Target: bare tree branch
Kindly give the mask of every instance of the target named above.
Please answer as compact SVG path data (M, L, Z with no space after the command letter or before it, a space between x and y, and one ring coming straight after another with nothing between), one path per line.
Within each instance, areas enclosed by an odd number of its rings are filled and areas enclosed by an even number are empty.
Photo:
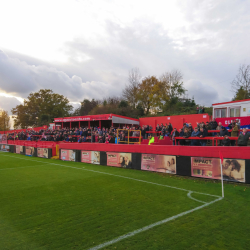
M122 97L133 107L135 108L137 101L137 94L139 85L141 81L141 75L139 69L140 68L134 68L129 71L129 75L128 80L129 84L125 86L125 88L122 93Z
M250 65L241 64L239 68L238 73L235 78L231 83L231 85L233 92L237 93L237 91L241 88L245 91L244 100L250 91Z

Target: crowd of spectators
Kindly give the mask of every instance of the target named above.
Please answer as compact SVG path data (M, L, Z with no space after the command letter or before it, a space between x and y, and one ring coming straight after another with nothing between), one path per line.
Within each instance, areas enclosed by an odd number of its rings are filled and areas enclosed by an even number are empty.
M76 128L68 129L70 128L56 129L54 130L50 129L37 131L33 130L26 131L15 133L9 133L7 139L10 140L16 140L39 141L47 141L56 142L60 141L69 142L76 142L80 143L85 142L108 143L115 143L117 139L117 133L118 131L118 136L120 143L125 143L128 139L128 132L132 142L134 139L139 139L140 135L140 131L133 131L137 128L132 126L130 129L131 131L128 131L129 128L124 126L123 128L117 128L112 127L108 128L90 127L92 128L84 127ZM140 126L137 130L142 130Z
M248 142L250 135L245 128L240 134L240 123L238 119L231 121L233 122L228 125L229 131L226 127L222 126L221 122L217 123L214 118L211 122L205 122L207 123L202 122L197 124L197 126L193 128L192 123L184 123L182 128L178 132L175 127L171 135L173 141L173 145L175 145L175 137L182 137L186 139L179 140L179 145L203 146L207 146L207 142L206 138L213 136L220 137L224 138L218 142L220 146L235 146L235 138L233 139L230 137L238 137L238 146L246 146ZM190 137L197 137L197 140L193 138L192 140L188 139ZM216 132L210 132L214 130Z
M239 137L238 142L239 147L247 145L250 135L244 128L242 132L239 136L240 124L238 120L234 120L227 126L231 129L230 133L220 122L218 124L214 119L210 122L205 122L197 123L194 128L191 123L184 123L182 128L178 130L172 126L171 122L164 124L162 123L157 125L154 131L150 125L144 125L141 127L136 127L134 126L130 127L116 128L112 127L108 128L90 127L92 128L85 127L75 128L51 129L36 131L32 130L9 134L7 138L9 140L47 141L56 142L60 141L69 142L76 142L80 143L84 142L107 143L117 143L117 138L119 143L127 143L129 137L129 142L138 142L141 133L142 139L151 139L156 133L160 140L167 136L171 138L174 146L175 144L175 138L185 138L178 141L179 145L203 146L207 146L207 137L214 136L223 137L223 139L219 141L219 145L224 146L235 146L235 140L230 140L231 137ZM189 140L189 137L197 137L197 140L193 138ZM218 131L211 132L216 129Z

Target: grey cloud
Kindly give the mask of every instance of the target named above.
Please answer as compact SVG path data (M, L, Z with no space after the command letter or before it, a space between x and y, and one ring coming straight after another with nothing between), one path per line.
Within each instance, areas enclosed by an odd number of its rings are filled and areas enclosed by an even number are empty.
M207 105L211 105L214 103L219 102L219 96L217 92L214 88L199 81L191 79L184 85L188 88L188 93L189 97L194 97L195 100L197 104L206 106Z
M14 97L10 97L0 96L0 109L2 109L9 112L7 113L10 115L12 114L11 111L12 108L16 107L16 106L21 104L21 102L17 99Z
M62 94L67 97L72 101L81 101L85 98L94 98L101 99L109 95L109 94L116 93L117 87L113 89L109 87L109 85L103 82L95 81L91 81L83 82L81 77L74 75L71 77L63 71L60 71L55 68L42 65L34 66L36 65L30 65L17 59L11 58L1 51L0 52L0 89L5 92L8 93L25 98L31 92L37 91L42 88L48 88L53 90L54 92Z

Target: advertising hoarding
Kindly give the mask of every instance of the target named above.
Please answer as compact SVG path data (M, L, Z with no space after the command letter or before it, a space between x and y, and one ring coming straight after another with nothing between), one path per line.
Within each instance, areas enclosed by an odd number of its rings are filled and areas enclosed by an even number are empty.
M46 158L48 158L48 148L37 148L37 157Z
M94 164L100 164L100 152L98 151L81 151L81 162L89 163Z
M0 144L7 144L7 135L3 134L0 134Z
M130 153L123 153L111 152L107 152L107 166L111 166L127 168L133 168L132 165L132 154Z
M17 145L16 146L16 153L21 154L23 154L23 146Z
M221 179L221 172L220 159L218 158L213 158L195 157L191 157L191 175L197 177L206 178L217 179ZM223 175L223 179L228 181L245 182L245 160L231 159L224 159L223 162L222 169Z
M61 152L61 156L60 154L61 160L70 161L75 161L76 153L75 154L74 150L70 150L62 149Z
M176 174L176 156L161 155L149 154L142 154L141 159L141 169L143 170L159 172L166 173Z
M26 146L25 151L25 155L29 156L33 156L35 149L34 147Z
M8 145L0 145L0 150L4 152L9 152L10 150L10 146Z

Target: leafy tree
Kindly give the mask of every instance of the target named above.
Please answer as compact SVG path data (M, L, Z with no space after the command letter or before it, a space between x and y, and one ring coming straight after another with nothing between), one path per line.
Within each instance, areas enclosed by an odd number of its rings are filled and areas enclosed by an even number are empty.
M243 89L242 85L237 91L233 99L233 101L246 99L250 98L250 93Z
M82 103L81 101L81 107L80 107L77 109L75 111L72 115L77 116L84 116L89 114L93 108L94 108L99 105L100 101L98 100L92 99L90 102L88 99L84 99Z
M97 114L107 114L112 113L114 114L126 116L134 118L139 118L137 117L141 114L141 110L137 109L138 108L134 109L132 106L128 105L128 102L124 100L121 100L117 97L110 97L108 98L103 100L102 103L97 106L91 110L90 114L94 115Z
M30 93L28 97L24 102L24 104L17 105L16 107L12 109L12 114L17 116L15 120L15 127L19 126L22 128L26 128L30 126L40 126L51 122L53 118L60 117L69 116L70 112L73 108L69 103L68 99L62 95L56 94L52 90L48 89L40 89L39 91L34 93Z
M235 98L237 98L237 100L247 99L249 97L250 91L250 65L246 65L242 64L239 68L238 73L235 78L231 83L232 89L235 93Z
M138 95L138 100L140 104L146 112L146 114L149 114L150 109L157 109L161 103L161 82L154 76L144 78L143 81L139 84Z
M1 112L0 110L0 131L6 131L10 129L10 119L7 111L2 110Z
M128 102L124 100L120 100L122 101L120 102L118 107L121 108L129 107L128 106Z

